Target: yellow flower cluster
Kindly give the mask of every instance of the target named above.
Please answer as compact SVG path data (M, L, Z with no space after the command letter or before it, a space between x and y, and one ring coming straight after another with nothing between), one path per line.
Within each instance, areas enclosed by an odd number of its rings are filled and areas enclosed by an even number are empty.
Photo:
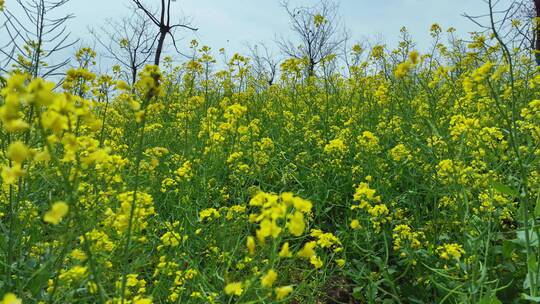
M437 246L437 251L440 257L441 258L445 260L449 260L453 259L459 261L461 258L465 253L464 249L463 249L462 245L454 243L450 243L448 244L444 244L438 247Z
M5 304L22 304L22 300L18 298L15 294L11 293L6 293L3 297L2 302L0 302L0 303ZM2 4L1 2L0 4ZM1 5L0 7L1 9Z
M285 227L293 236L298 236L302 235L306 227L305 216L311 212L312 204L310 201L297 197L288 192L278 195L270 193L260 192L250 200L249 205L260 208L260 212L250 214L249 220L259 224L259 228L256 233L257 237L260 242L264 242L267 237L278 238Z
M324 152L330 154L338 154L336 155L344 154L348 149L343 140L339 138L332 140L324 147Z
M381 202L381 197L378 195L376 195L376 190L369 187L369 183L361 182L357 187L353 199L359 204L351 205L350 209L353 210L360 209L365 211L369 216L370 221L375 232L378 233L381 231L381 226L386 223L390 222L392 217L388 208L385 204ZM351 221L351 228L355 229L359 227L360 223L356 220Z
M394 72L395 77L398 78L402 78L409 74L412 69L419 63L419 53L416 51L412 51L409 55L409 56L408 60L398 64Z

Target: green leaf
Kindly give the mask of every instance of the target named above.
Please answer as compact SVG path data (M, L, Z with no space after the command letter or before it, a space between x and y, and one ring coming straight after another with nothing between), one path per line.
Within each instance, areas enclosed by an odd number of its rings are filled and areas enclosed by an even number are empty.
M504 240L502 245L502 249L503 257L507 258L511 258L513 252L515 248L515 244L507 240Z
M535 208L535 212L534 210L535 217L540 217L540 190L539 193L538 192Z
M378 287L376 283L372 282L373 283L368 284L367 295L368 293L368 300L373 301L377 298L378 294Z
M528 267L532 273L537 273L538 269L538 266L535 255L530 255L528 259L528 264L527 262Z
M522 294L521 297L522 299L532 301L530 302L540 303L540 297L536 296L531 296L526 294Z
M502 304L502 302L494 295L489 295L491 296L486 296L479 300L478 304Z
M358 286L353 288L353 292L352 294L355 299L359 300L363 298L363 287L360 287Z
M510 187L499 182L493 181L492 180L492 185L495 190L503 194L505 194L513 197L517 197L518 195L518 191Z
M529 244L527 244L526 239L526 234L524 230L519 230L515 233L517 238L513 241L518 244L524 248L527 248L527 246L531 246L538 247L538 237L536 233L533 232L535 231L529 230Z
M427 120L427 122L431 128L434 134L438 136L439 137L440 137L440 133L435 125L429 120Z

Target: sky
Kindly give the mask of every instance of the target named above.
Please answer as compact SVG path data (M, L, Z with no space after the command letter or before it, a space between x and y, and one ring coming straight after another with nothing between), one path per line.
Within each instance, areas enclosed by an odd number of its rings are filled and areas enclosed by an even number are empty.
M486 4L481 0L336 0L340 7L340 12L347 27L351 32L353 37L359 40L364 38L383 39L389 43L396 41L401 27L406 26L420 46L429 45L429 28L435 21L445 28L453 26L462 34L476 29L475 25L460 15L464 13L475 14L486 12ZM280 0L178 0L175 6L179 17L186 16L190 17L194 26L199 28L194 37L206 44L218 49L222 47L233 50L242 49L245 43L263 41L271 43L277 34L286 36L290 33L288 16L280 5ZM77 16L73 21L74 32L85 33L87 27L102 23L106 18L116 18L129 15L128 6L131 0L71 0L70 10ZM315 4L317 0L291 0L292 6L298 5ZM158 0L146 0L148 4ZM190 33L185 33L190 38L194 36ZM186 43L192 39L186 39Z
M339 4L342 20L349 31L353 41L370 41L378 43L386 43L391 46L396 44L399 39L399 31L402 26L407 27L420 50L429 48L431 42L428 29L435 22L445 28L454 27L461 36L465 37L467 33L478 29L474 24L462 16L463 13L474 14L485 13L487 8L484 0L334 0ZM179 32L177 37L183 37L180 43L186 49L193 38L197 39L201 45L207 45L217 50L223 47L228 53L247 52L246 45L263 42L271 46L275 45L274 41L279 37L289 37L291 34L288 16L280 4L280 0L178 0L173 4L178 18L189 17L193 26L200 29L196 32ZM131 0L72 0L64 9L76 15L70 22L70 28L74 36L82 38L81 44L93 45L92 38L88 33L88 27L99 28L108 19L118 19L130 15L129 7ZM315 4L318 0L290 0L291 6ZM158 3L158 0L146 0L147 3ZM10 0L6 0L8 7Z

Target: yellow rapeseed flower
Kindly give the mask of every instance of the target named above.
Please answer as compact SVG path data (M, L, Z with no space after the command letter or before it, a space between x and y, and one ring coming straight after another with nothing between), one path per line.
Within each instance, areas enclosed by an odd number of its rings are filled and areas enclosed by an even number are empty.
M22 300L18 298L15 294L11 293L6 293L3 297L2 302L1 300L0 304L22 304ZM2 5L2 2L0 2L0 5ZM0 0L1 1L3 0Z
M407 61L407 62L400 63L397 67L394 72L394 74L396 77L397 78L402 78L408 74L411 69L411 63Z
M316 14L314 17L314 23L316 27L320 27L322 25L326 22L326 20L324 16L320 14Z
M293 201L293 204L295 209L304 213L308 213L310 212L312 208L312 204L310 201L303 199L299 197L295 197Z
M66 202L60 201L55 203L54 203L51 208L44 216L44 221L51 224L56 225L60 223L65 215L68 213L69 207Z
M411 63L415 65L418 64L419 58L420 55L418 51L412 51L409 55L409 59Z
M292 257L292 253L291 253L289 248L289 244L290 243L286 242L282 245L280 252L279 253L279 257Z
M327 144L326 144L324 148L324 152L329 154L336 153L336 154L340 153L344 153L347 151L347 147L342 139L338 138L333 140L332 140Z
M321 268L323 266L323 262L322 262L321 258L315 255L314 255L310 257L310 263L317 269Z
M16 163L11 167L7 167L2 168L1 176L4 184L8 185L15 184L19 178L24 176L26 173L26 171L22 169L21 165L17 163Z
M252 255L255 253L256 243L255 245L255 240L252 236L248 236L247 240L247 244L246 245L248 249L249 254Z
M464 253L465 255L465 252L461 244L452 243L450 244L445 244L437 248L437 252L439 253L440 258L447 260L449 260L452 258L456 260L459 260Z
M264 287L271 288L277 278L277 272L276 272L272 269L270 269L265 275L261 277L261 285Z
M260 241L262 242L264 241L266 237L272 236L273 238L277 238L279 234L280 234L282 229L277 225L275 221L271 221L267 219L266 219L262 221L260 225L260 229L256 231L257 236Z
M29 149L28 148L24 143L20 141L17 141L10 144L7 150L7 157L11 160L18 163L21 163L29 157L30 153Z
M307 243L304 246L297 254L300 257L308 259L315 255L316 254L314 248L315 250L316 245L316 241L311 241Z
M224 290L227 295L233 295L240 296L243 292L242 282L233 282L226 285Z
M297 236L297 237L302 235L304 231L305 227L304 217L302 213L297 211L290 217L288 224L287 222L287 225L288 229L292 235Z
M277 300L281 300L285 298L293 291L293 287L289 285L290 286L286 286L278 287L275 289L276 294L276 298Z
M151 304L153 303L152 299L148 298L139 298L141 299L137 299L132 302L134 304Z

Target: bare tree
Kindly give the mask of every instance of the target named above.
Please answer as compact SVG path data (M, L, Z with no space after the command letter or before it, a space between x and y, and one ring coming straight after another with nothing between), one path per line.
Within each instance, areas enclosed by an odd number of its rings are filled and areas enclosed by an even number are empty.
M540 67L540 0L516 0L507 2L483 0L489 5L491 13L480 15L475 15L463 14L481 29L481 32L491 32L494 28L498 33L500 38L506 41L512 49L530 52L534 53L536 64ZM493 25L489 20L493 17ZM501 8L505 4L507 5Z
M165 41L168 35L171 39L176 51L180 53L178 49L174 33L175 29L180 28L188 29L193 31L197 31L197 29L184 22L171 25L171 2L175 2L177 0L162 0L157 14L153 13L149 7L145 5L139 0L132 0L135 5L142 11L159 30L158 34L155 37L152 44L153 45L157 42L155 53L154 64L159 65Z
M67 22L74 16L70 14L55 18L50 15L70 1L71 0L58 0L54 1L46 0L15 0L23 14L16 14L10 9L4 8L3 13L6 19L3 27L7 41L3 41L4 45L0 46L0 53L3 57L1 61L0 69L6 73L12 64L17 68L29 73L34 77L45 77L61 75L60 69L69 63L69 58L56 63L51 63L54 59L55 55L77 43L78 39L70 40L70 34L67 29Z
M509 9L511 13L509 14L513 20L516 20L520 22L514 22L514 28L517 33L518 41L522 41L522 42L527 50L532 50L534 53L536 64L540 67L540 0L522 0L520 1L513 1Z
M127 79L130 84L134 84L137 79L137 73L144 65L150 62L151 58L154 53L152 47L152 43L154 39L154 34L150 32L151 21L143 16L139 12L135 11L131 17L127 17L119 21L108 20L105 26L102 26L99 31L91 29L91 33L104 50L106 58L111 59L119 63L125 70Z
M278 69L279 61L275 56L264 43L261 43L248 47L250 51L250 56L252 60L253 64L253 69L258 79L262 79L270 86L273 84L276 78Z
M291 8L288 0L281 3L291 20L291 29L297 37L299 41L295 41L287 40L282 38L278 44L283 53L291 57L307 60L308 75L311 76L315 75L315 70L318 64L326 57L338 51L343 43L348 39L342 25L339 21L338 10L338 5L330 0L321 0L317 5L309 7L301 7Z

